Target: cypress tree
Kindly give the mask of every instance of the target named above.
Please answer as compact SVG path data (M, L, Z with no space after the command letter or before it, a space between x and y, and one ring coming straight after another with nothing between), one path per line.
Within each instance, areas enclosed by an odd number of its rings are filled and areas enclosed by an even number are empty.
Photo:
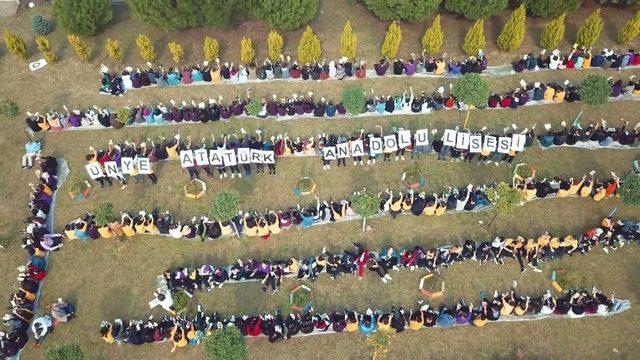
M113 14L110 0L56 0L53 4L53 10L57 19L66 31L84 36L92 36L104 29L108 23L112 20Z
M124 55L122 49L121 49L119 41L108 38L107 38L105 46L108 54L111 59L118 62L122 62L124 58Z
M441 25L440 15L438 14L434 20L431 26L426 30L424 35L422 39L422 45L428 55L434 55L439 52L442 46L444 36Z
M601 34L604 24L600 14L601 9L597 9L586 19L584 23L580 28L577 33L577 37L576 42L581 45L587 48L593 47L598 40Z
M640 11L638 11L633 18L629 20L623 28L618 32L617 40L619 44L625 44L635 39L640 33Z
M36 44L38 48L42 53L44 57L48 63L53 63L59 60L58 56L55 55L52 50L51 47L49 40L44 36L39 36L35 38Z
M248 64L252 63L255 59L255 52L253 48L251 39L243 37L241 41L241 60L243 63Z
M219 44L217 40L207 36L204 41L204 54L205 60L209 61L213 61L218 57L219 49Z
M271 30L268 36L268 48L269 58L273 61L278 60L282 52L284 43L283 38L277 31Z
M462 48L465 53L470 56L475 56L479 53L477 52L484 47L485 40L484 29L484 20L477 20L468 31L465 37L465 40Z
M314 33L311 27L307 26L306 30L304 32L301 37L298 47L297 51L298 55L298 60L303 64L310 63L319 59L322 53L321 43L318 37Z
M349 19L345 24L341 35L340 44L340 50L341 56L345 57L352 60L356 58L357 39L357 35L353 31L350 21Z
M525 4L523 3L515 10L514 10L499 36L497 40L497 44L500 49L504 51L512 51L519 48L523 40L525 34L526 12Z
M391 59L396 57L402 38L402 31L400 26L394 20L389 26L387 31L383 42L381 48L381 54L385 57Z
M8 50L13 55L19 57L23 59L27 59L28 55L26 44L23 39L16 35L6 28L5 28L3 33L4 41Z
M155 49L150 39L145 35L139 34L136 39L136 43L140 53L141 58L146 61L150 62L156 60L157 56Z
M179 43L172 41L168 43L169 50L171 54L173 62L177 64L184 60L184 51L182 47Z
M565 28L564 19L565 21L565 14L563 14L558 17L550 21L546 24L540 39L540 46L545 49L552 49L556 48L564 36Z
M78 57L85 63L89 62L91 57L92 49L75 34L67 34L67 38L69 42L74 48Z

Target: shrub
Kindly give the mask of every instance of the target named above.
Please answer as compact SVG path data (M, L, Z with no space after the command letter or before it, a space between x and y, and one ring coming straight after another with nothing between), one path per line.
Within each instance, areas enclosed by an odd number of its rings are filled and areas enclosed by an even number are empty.
M221 222L229 221L237 214L239 206L239 195L235 192L227 191L223 191L218 193L212 205L210 211L210 216Z
M36 34L41 35L45 35L51 32L52 30L51 26L48 20L46 20L43 16L39 15L34 15L32 18L32 29Z
M145 23L168 31L183 28L201 26L212 26L220 28L226 28L230 26L234 19L233 15L238 12L239 0L209 0L205 1L183 0L127 0L128 5L133 11L134 15L141 21Z
M359 87L351 87L345 88L342 92L342 101L344 106L348 113L352 115L356 115L360 114L364 112L366 100L365 94L363 89Z
M593 106L601 106L607 102L611 91L611 86L608 80L604 76L596 75L589 75L580 83L579 92L581 101Z
M385 57L391 59L396 57L402 38L402 31L400 26L394 20L389 26L387 31L383 42L381 48L381 54Z
M48 349L45 355L45 360L85 360L85 355L80 346L76 344L62 344Z
M556 0L528 0L524 2L532 15L542 17L551 17L555 18L560 16L563 14L577 10L582 4L582 0L564 0L560 1Z
M629 205L640 205L640 174L636 173L630 173L624 178L624 182L621 186L619 190L619 194L623 203Z
M545 49L552 49L556 48L564 36L565 28L564 19L565 21L565 14L563 14L550 21L546 24L540 39L540 46Z
M219 51L219 44L217 40L207 36L204 41L204 54L205 60L209 61L213 61L218 57Z
M504 51L513 51L519 48L523 40L525 34L526 16L526 11L525 4L523 3L515 10L514 10L499 36L497 40L497 44L500 49Z
M203 341L203 351L207 359L212 360L224 359L227 360L244 360L248 359L248 349L246 348L245 339L236 327L228 327L215 331L212 335L205 337Z
M92 49L75 34L67 34L67 38L69 42L74 48L78 57L84 62L89 62L91 58Z
M136 43L139 50L141 56L143 60L150 62L156 60L157 56L155 49L150 39L145 35L139 34L136 39Z
M282 50L284 43L282 36L277 32L275 30L271 30L268 36L268 48L269 58L273 61L278 60L281 54L282 54Z
M617 40L619 44L625 44L635 39L640 33L640 11L638 11L633 18L628 21L625 25L619 32L617 36Z
M434 55L438 53L442 47L444 35L442 30L441 23L440 15L437 15L432 24L426 31L422 39L422 45L428 55Z
M319 59L322 53L321 43L319 39L314 33L311 27L307 26L306 30L304 32L301 37L297 50L298 56L299 61L303 64L309 63L315 61Z
M96 205L93 211L94 220L98 225L102 226L106 225L111 222L115 219L115 215L113 209L113 205L108 202L101 202Z
M442 0L363 0L364 5L371 11L381 20L386 21L405 20L411 22L416 22L421 20L432 13L437 10Z
M172 59L176 64L181 62L184 58L184 51L182 47L179 43L172 41L168 43L169 50L171 54L172 58Z
M19 113L20 110L18 105L14 102L11 100L7 98L4 98L0 99L0 114L4 115L11 118L15 118Z
M470 56L476 56L480 50L484 47L485 40L484 29L484 20L477 20L474 24L468 31L465 37L465 40L462 48L465 53Z
M304 307L311 303L312 299L311 292L303 288L299 288L298 290L293 293L292 301L291 305L300 307Z
M446 10L464 15L468 19L472 20L485 19L499 13L505 9L508 4L508 0L446 0L445 5Z
M356 56L357 40L358 42L357 35L353 31L350 21L348 20L345 24L341 35L340 42L340 50L341 56L345 57L349 59L354 60Z
M246 64L248 64L252 63L255 59L255 52L253 48L251 39L249 38L243 37L241 40L241 61Z
M457 100L466 104L475 106L476 107L481 107L487 104L487 101L490 94L489 84L477 74L473 73L468 73L458 78L454 84L452 91L456 99Z
M35 38L36 44L38 48L42 53L44 57L48 63L52 63L57 62L59 58L53 53L49 40L44 36L39 36Z
M126 107L121 107L115 110L115 112L116 120L121 123L123 124L127 124L131 119L132 112L130 108Z
M26 44L23 39L16 35L6 28L5 28L3 33L4 41L10 53L15 56L19 57L23 59L27 59L28 55Z
M57 20L59 21L63 28L69 32L85 36L90 36L94 35L106 27L107 24L112 20L113 14L110 0L56 0L53 4L53 10Z
M185 310L186 310L190 298L189 297L184 291L178 291L172 294L173 306L174 307L176 312L179 313Z
M576 41L580 45L589 48L594 46L598 40L601 34L604 24L600 14L601 9L597 9L588 17L578 31Z
M261 101L255 99L251 101L250 101L248 105L247 106L247 114L250 115L255 116L259 114L262 110L263 106L261 102Z
M105 46L109 57L113 60L118 62L122 62L124 58L124 54L122 49L121 49L119 41L108 38L107 38Z
M310 22L316 16L318 9L318 0L280 0L276 1L270 0L254 0L252 11L257 17L266 21L272 28L280 30L295 30Z

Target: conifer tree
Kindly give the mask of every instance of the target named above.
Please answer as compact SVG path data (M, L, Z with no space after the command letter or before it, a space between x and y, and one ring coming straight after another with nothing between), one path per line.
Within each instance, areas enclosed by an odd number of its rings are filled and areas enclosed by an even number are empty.
M508 6L508 0L446 0L445 5L446 10L464 15L468 19L472 20L485 19L501 12Z
M500 49L504 51L512 51L519 48L524 38L525 33L526 13L525 3L522 3L518 8L514 10L499 36L497 40L497 44Z
M428 55L434 55L438 53L442 47L444 35L442 30L440 17L439 13L434 20L431 26L426 30L424 35L422 39L422 45Z
M532 15L542 17L556 18L563 14L577 10L582 4L582 0L560 0L562 1L554 0L526 0L524 3Z
M67 38L69 42L75 50L78 57L84 62L89 62L91 58L92 49L83 41L77 35L73 34L67 34Z
M402 31L400 26L394 20L389 26L387 31L383 42L381 48L381 54L385 57L391 59L395 58L398 52L399 48L402 38Z
M136 43L140 53L141 58L146 61L151 62L155 60L157 56L155 49L150 39L145 35L139 34L136 39Z
M108 23L112 20L113 14L110 0L56 0L53 4L53 10L56 18L63 28L69 32L85 36L92 36L104 29Z
M122 49L121 48L119 41L111 39L112 38L107 38L105 46L107 51L108 56L113 60L118 62L122 62L124 58L124 54Z
M39 15L34 15L32 18L32 29L36 34L41 35L45 35L51 32L52 31L50 23L43 16Z
M243 37L241 41L241 60L244 64L248 64L252 63L255 59L255 52L253 48L251 39L249 38Z
M55 55L52 50L51 47L49 40L44 36L39 36L35 38L36 44L38 48L42 53L44 57L48 63L53 63L59 60L58 56Z
M10 53L15 56L19 57L23 59L27 59L28 53L25 41L21 38L10 31L9 29L5 28L3 35L6 46Z
M205 60L209 61L213 61L218 57L219 49L219 44L217 40L207 36L204 41L204 56Z
M443 0L363 0L364 5L376 15L380 20L387 21L405 20L411 22L416 22L421 20L432 13L437 10Z
M308 25L301 37L298 47L297 51L298 55L298 60L303 64L310 63L319 60L322 53L321 43L318 37L314 34L313 29Z
M234 19L233 15L239 12L238 11L242 1L236 0L127 0L128 5L132 9L135 16L141 21L145 23L164 30L172 30L190 27L203 26L213 26L219 28L227 28L232 24Z
M279 59L282 52L283 47L284 43L283 37L275 30L271 30L268 36L268 51L269 57L273 62Z
M171 54L173 62L177 64L184 60L184 51L182 47L179 43L172 41L168 43L169 50Z
M578 31L576 41L580 45L589 48L594 46L598 40L601 34L604 24L600 14L601 9L597 9L588 17Z
M318 0L253 0L252 5L252 11L255 16L266 21L272 28L280 30L295 30L310 22L316 15L318 11Z
M635 39L640 33L640 11L638 11L633 18L629 20L623 28L618 32L617 40L619 44L625 44Z
M357 40L358 42L357 35L353 31L353 30L349 19L345 24L341 35L340 44L340 50L341 56L345 57L349 59L354 60L356 56Z
M465 40L462 48L465 53L470 56L475 56L479 53L477 52L484 47L485 40L484 29L484 20L477 20L473 25L468 31L465 37Z
M545 49L555 49L562 39L563 39L565 31L565 26L564 22L565 18L565 14L563 14L558 17L550 21L546 24L540 39L540 46Z

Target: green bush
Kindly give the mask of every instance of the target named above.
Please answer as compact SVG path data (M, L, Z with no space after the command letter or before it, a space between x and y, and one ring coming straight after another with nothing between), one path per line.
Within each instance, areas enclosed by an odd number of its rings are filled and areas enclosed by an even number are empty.
M51 32L52 30L51 26L48 20L46 20L43 16L39 15L34 15L32 18L32 30L38 35L45 35Z
M62 344L48 349L45 355L45 360L84 360L85 356L80 346L76 344Z
M311 296L311 292L303 288L299 288L293 295L292 303L291 305L300 307L304 307L310 303L312 299Z
M197 0L127 0L128 5L133 11L134 15L141 21L152 26L168 31L178 29L201 26L213 26L219 28L227 28L232 25L235 19L233 15L240 12L238 9L242 1L238 0L206 0L208 1Z
M94 221L100 226L106 225L111 222L115 219L115 215L113 209L113 204L106 202L101 202L96 205L93 211Z
M363 0L364 5L371 11L381 20L385 21L404 20L414 23L423 19L438 9L442 0Z
M263 107L261 101L253 99L247 106L247 114L250 115L255 116L259 114L262 111Z
M640 174L636 173L630 173L625 177L624 182L621 186L618 192L621 198L623 203L629 205L640 205Z
M116 120L121 123L124 124L128 124L131 119L132 112L130 108L125 107L121 107L115 110L115 112Z
M345 88L342 92L342 101L344 106L348 113L352 115L356 115L360 114L365 111L366 98L363 89L358 87L351 87Z
M218 193L211 207L210 212L210 216L221 222L229 221L237 214L239 206L239 197L236 192L228 191L223 191Z
M504 214L512 211L516 208L520 206L523 200L523 196L521 192L505 183L501 181L496 187L487 189L487 197L490 202L495 206L498 212Z
M593 106L601 106L607 102L611 91L611 85L607 79L603 76L597 75L589 75L580 83L579 92L581 101Z
M296 30L307 24L314 19L318 11L318 0L254 0L252 4L252 10L256 17L264 20L273 28L280 30Z
M187 307L190 299L188 295L183 291L178 291L174 293L172 293L173 305L174 308L177 314L185 310Z
M53 10L56 17L59 22L66 31L76 34L86 36L92 36L104 29L108 23L112 20L113 14L110 0L56 0L53 4Z
M577 10L582 4L582 0L528 0L524 2L531 15L543 17L555 18L563 14Z
M446 0L445 5L446 10L464 15L468 19L472 20L485 19L501 12L508 6L508 0Z
M7 98L4 98L0 99L0 114L4 115L11 118L15 118L19 113L20 110L18 105L14 102L11 100Z
M481 78L478 74L473 73L471 74L466 74L458 78L454 84L452 91L456 100L472 106L479 107L486 106L490 92L489 86L485 80Z
M203 341L203 349L206 359L213 360L218 360L222 359L227 360L244 360L248 359L248 350L245 343L245 339L236 327L228 327L223 329L217 330L211 335L206 337Z

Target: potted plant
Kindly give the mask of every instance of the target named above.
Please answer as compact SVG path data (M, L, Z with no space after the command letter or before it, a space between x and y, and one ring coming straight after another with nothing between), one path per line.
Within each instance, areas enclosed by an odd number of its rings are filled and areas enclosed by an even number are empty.
M289 300L291 307L293 311L302 312L304 308L310 305L312 301L312 289L305 285L299 285L291 290Z
M403 173L402 180L403 184L410 189L417 189L426 185L426 179L424 178L422 169L419 163L417 161L410 167L406 168Z
M433 274L427 274L421 278L419 287L421 295L427 299L431 299L443 296L445 289L445 283L438 277Z
M72 199L76 201L80 201L86 199L90 195L92 188L90 182L85 178L83 178L73 183L69 191L69 194Z
M203 197L206 193L207 188L205 183L201 180L197 179L190 179L184 187L185 197L192 199L199 199Z
M120 107L114 111L115 117L111 119L111 126L116 129L123 128L127 124L129 124L132 119L132 113L130 107Z
M314 193L316 190L317 186L315 182L312 178L308 177L301 177L298 181L295 188L294 189L294 193L298 196L306 195L310 195Z

